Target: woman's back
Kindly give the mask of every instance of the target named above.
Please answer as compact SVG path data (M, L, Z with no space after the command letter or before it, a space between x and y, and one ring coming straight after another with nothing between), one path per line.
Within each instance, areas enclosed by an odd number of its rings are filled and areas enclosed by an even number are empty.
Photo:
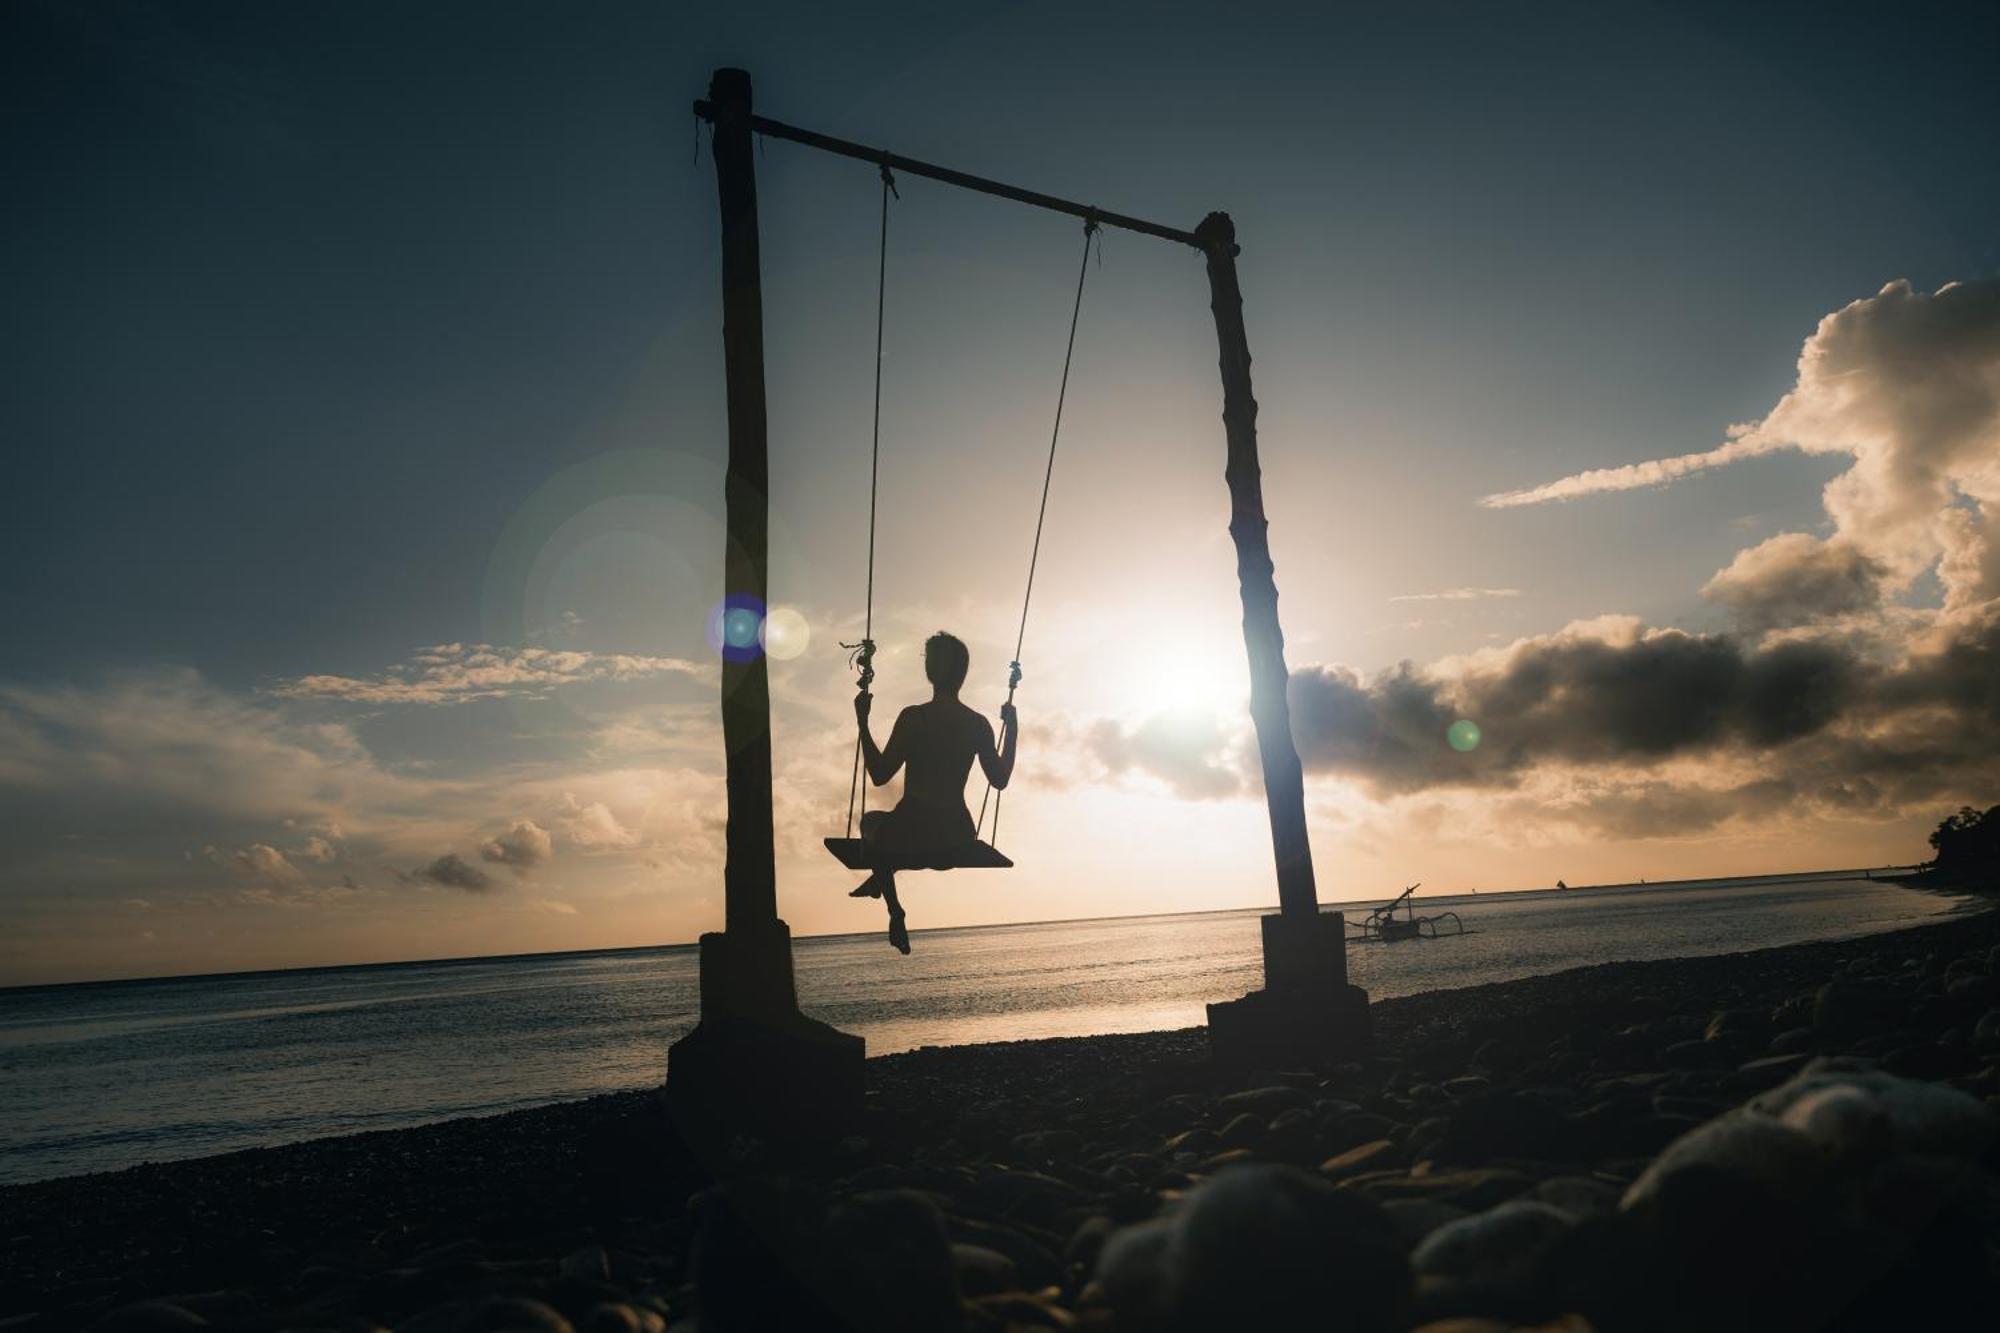
M896 726L907 768L904 797L930 805L963 806L965 783L982 744L991 744L992 728L983 716L956 700L937 700L903 709Z

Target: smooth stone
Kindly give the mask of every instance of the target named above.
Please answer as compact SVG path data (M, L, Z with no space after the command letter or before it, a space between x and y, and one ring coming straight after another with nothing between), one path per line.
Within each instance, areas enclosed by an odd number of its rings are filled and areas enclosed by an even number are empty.
M1063 1264L1053 1248L1061 1244L1060 1238L1052 1237L1050 1245L1009 1225L959 1217L947 1219L953 1242L980 1246L1006 1255L1015 1265L1024 1288L1032 1289L1062 1281L1065 1275ZM1164 1200L1171 1192L1162 1192Z
M1730 1040L1757 1040L1768 1034L1770 1027L1770 1015L1764 1011L1747 1009L1726 1009L1715 1012L1704 1029L1704 1038L1709 1041Z
M1828 1160L1816 1142L1804 1133L1756 1110L1739 1109L1702 1124L1669 1144L1626 1191L1620 1206L1628 1211L1650 1200L1675 1174L1699 1168L1738 1177L1769 1188L1782 1197L1798 1197L1817 1189L1827 1174Z
M1727 1103L1700 1097L1681 1096L1664 1093L1654 1098L1652 1108L1655 1114L1699 1120L1705 1120L1730 1109Z
M1979 1004L1988 1001L1994 993L1994 984L1992 979L1982 974L1962 976L1948 981L1945 990L1946 998L1958 1004Z
M1318 1170L1329 1179L1340 1180L1394 1164L1400 1158L1400 1149L1389 1139L1378 1139L1359 1145L1322 1162Z
M950 1248L960 1290L965 1295L974 1296L1016 1290L1020 1287L1017 1267L1010 1257L980 1245L954 1243Z
M609 1256L603 1245L588 1245L572 1251L562 1259L559 1268L561 1275L568 1278L602 1282L608 1282L611 1276Z
M1330 1128L1330 1136L1338 1147L1348 1147L1379 1138L1396 1138L1406 1132L1406 1126L1398 1121L1374 1112L1363 1111L1338 1118Z
M580 1327L580 1333L665 1333L667 1326L666 1320L656 1312L621 1302L605 1302L594 1306L587 1312Z
M1542 1181L1535 1186L1532 1192L1534 1198L1558 1208L1576 1218L1616 1212L1621 1196L1621 1190L1597 1178L1585 1176L1561 1176Z
M1075 1131L1058 1129L1017 1135L1011 1143L1016 1153L1027 1159L1054 1163L1074 1161L1083 1147L1082 1136Z
M1083 1193L1076 1185L1052 1175L1036 1171L991 1168L981 1172L970 1193L972 1197L999 1212L1015 1215L1030 1211L1046 1213L1056 1207L1078 1201Z
M1836 1040L1855 1038L1894 1018L1897 1005L1895 993L1880 982L1858 979L1836 979L1821 986L1816 994L1812 1020L1814 1029L1821 1035Z
M1013 1332L1024 1328L1070 1329L1077 1326L1077 1317L1060 1306L1029 1293L1007 1292L973 1298L972 1305L979 1313L998 1322L997 1326Z
M1111 1216L1098 1214L1085 1219L1072 1233L1065 1247L1063 1258L1066 1265L1087 1271L1093 1268L1104 1244L1117 1228L1117 1224Z
M1536 1099L1514 1093L1494 1093L1467 1098L1451 1109L1449 1129L1435 1147L1439 1154L1449 1159L1471 1163L1502 1156L1549 1161L1569 1160L1576 1150L1574 1129L1562 1113Z
M1197 1169L1201 1174L1211 1176L1227 1168L1254 1162L1256 1158L1256 1152L1250 1148L1233 1148L1213 1155L1198 1164Z
M1391 1333L1406 1326L1412 1290L1412 1277L1393 1223L1381 1208L1352 1191L1340 1190L1319 1177L1288 1167L1260 1163L1223 1173L1194 1190L1174 1214L1120 1231L1105 1247L1097 1276L1119 1328L1254 1329L1271 1333L1321 1333L1337 1310L1348 1333Z
M830 1209L820 1234L811 1239L842 1287L836 1299L845 1308L899 1329L940 1333L955 1328L961 1310L952 1253L939 1203L933 1196L915 1189L860 1192L840 1200ZM780 1298L760 1305L746 1286L771 1286L769 1277L753 1269L720 1275L729 1282L728 1298L743 1301L744 1309L731 1311L730 1327L782 1326L821 1316L799 1308L790 1293L774 1293Z
M1779 1031L1808 1026L1812 1021L1817 996L1812 992L1791 996L1778 1004L1770 1013L1770 1027Z
M1225 1149L1239 1149L1255 1147L1263 1141L1267 1132L1266 1123L1259 1115L1249 1112L1243 1112L1228 1120L1217 1133L1217 1139Z
M1733 1057L1727 1044L1698 1038L1675 1042L1665 1047L1660 1053L1659 1059L1668 1069L1695 1069L1718 1068L1732 1063Z
M1516 1197L1532 1187L1534 1180L1521 1171L1500 1167L1492 1167L1415 1173L1378 1183L1373 1190L1379 1198L1434 1198L1474 1212L1486 1209Z
M469 1260L482 1260L486 1257L484 1247L478 1240L467 1238L434 1246L412 1256L406 1261L409 1267L435 1267L448 1263Z
M559 1311L540 1301L518 1297L493 1297L481 1302L470 1310L460 1326L464 1333L574 1333L573 1327Z
M1750 1105L1768 1114L1783 1117L1797 1104L1835 1087L1855 1088L1881 1108L1896 1150L1977 1160L1995 1138L1996 1124L1987 1109L1975 1097L1947 1085L1905 1078L1840 1059L1825 1058L1812 1062L1791 1081L1755 1098Z
M120 1307L90 1326L94 1333L152 1333L156 1330L171 1330L210 1327L208 1321L179 1306L163 1300L147 1300Z
M1249 1089L1225 1095L1217 1100L1216 1107L1218 1113L1228 1116L1246 1113L1267 1119L1283 1111L1310 1105L1312 1099L1306 1090L1283 1084Z
M1266 1154L1274 1159L1298 1165L1310 1165L1318 1155L1319 1130L1312 1113L1304 1107L1295 1107L1280 1113L1269 1123L1262 1147Z
M1738 1067L1738 1081L1745 1086L1765 1087L1784 1081L1803 1067L1810 1057L1802 1052L1766 1056L1746 1062Z
M1194 1128L1175 1135L1162 1143L1162 1151L1171 1154L1183 1152L1205 1155L1216 1150L1221 1146L1219 1138L1213 1131L1203 1128Z
M1536 1200L1514 1200L1446 1225L1428 1235L1412 1254L1412 1266L1420 1276L1448 1278L1464 1282L1491 1283L1512 1281L1526 1273L1552 1240L1572 1226L1571 1215L1552 1205Z
M1433 1198L1393 1199L1383 1204L1384 1211L1388 1214L1399 1236L1407 1247L1413 1248L1432 1232L1443 1226L1473 1215L1467 1210Z

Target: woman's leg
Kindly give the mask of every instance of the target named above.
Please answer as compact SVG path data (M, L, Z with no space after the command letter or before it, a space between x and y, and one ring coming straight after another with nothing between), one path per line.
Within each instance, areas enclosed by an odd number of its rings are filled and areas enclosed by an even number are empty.
M898 897L893 871L878 872L888 913L888 933L891 944L906 956L911 950L905 919L905 914Z
M880 849L880 840L889 822L891 812L877 810L865 812L862 816L860 829L862 840L873 850ZM849 894L851 898L878 898L884 895L882 880L886 873L878 870L873 873Z

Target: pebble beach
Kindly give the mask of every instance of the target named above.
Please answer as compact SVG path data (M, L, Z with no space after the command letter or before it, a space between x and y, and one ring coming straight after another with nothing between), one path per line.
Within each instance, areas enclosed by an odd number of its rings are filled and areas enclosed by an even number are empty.
M1248 1328L1486 1331L1982 1327L2000 1283L2000 916L1972 910L1937 924L1868 937L1701 958L1619 963L1376 1003L1373 1052L1337 1066L1224 1073L1209 1063L1202 1029L918 1050L871 1060L865 1131L805 1160L787 1160L752 1142L700 1161L677 1143L652 1092L0 1188L0 1329L660 1330L805 1328L1174 1330Z

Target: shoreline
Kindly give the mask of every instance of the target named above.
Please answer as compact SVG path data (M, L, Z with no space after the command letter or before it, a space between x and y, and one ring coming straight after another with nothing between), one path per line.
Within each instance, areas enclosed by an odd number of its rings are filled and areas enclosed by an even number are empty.
M557 1097L524 1105L490 1108L371 1129L353 1128L263 1144L139 1162L24 1181L0 1180L0 1199L7 1189L86 1177L114 1175L127 1170L172 1167L250 1153L286 1150L312 1144L553 1110L606 1098L648 1094L656 1084ZM1187 1027L1071 1033L1055 1036L1012 1037L964 1042L931 1043L867 1056L868 1067L873 1068L880 1062L930 1052L976 1049L1004 1049L1046 1042L1138 1041L1206 1030L1198 1023ZM1371 1012L1377 1015L1399 1012L1402 1005L1436 995L1467 994L1612 966L1648 963L1690 963L1733 954L1689 954L1660 959L1611 958L1602 963L1573 966L1546 973L1538 973L1372 999ZM1880 882L1959 902L1957 907L1940 913L1934 923L1951 920L1992 900L1992 893L1926 875L1885 878ZM1852 879L1848 871L1792 872L1776 876L1742 877L1730 883L1743 885ZM1567 890L1518 890L1499 897L1558 898L1597 890L1614 891L1636 888L1673 888L1670 884L1573 886ZM1773 953L1814 944L1835 944L1894 932L1877 931L1866 934L1764 946L1748 952ZM445 964L467 964L546 957L533 954L442 960ZM323 969L296 969L291 971L348 971L400 967L405 963L344 965ZM1155 914L1173 918L1257 911L1263 909L1223 909L1213 912ZM634 949L573 951L585 954L648 952L654 945ZM283 971L217 975L228 977L264 977L287 974ZM145 982L134 980L103 983L66 983L62 985L137 985ZM912 933L925 934L986 927L940 927ZM1090 921L1116 921L1147 918L1086 918ZM215 979L205 976L164 979L170 981ZM1714 881L1694 880L1677 883L1710 886ZM854 937L873 940L880 932L870 931ZM822 936L813 939L841 939L849 936ZM58 987L22 988L42 991Z
M1207 1064L1203 1028L927 1048L869 1059L869 1127L827 1159L791 1170L823 1190L966 1187L967 1174L1033 1170L1074 1195L1086 1176L1104 1196L1091 1207L1123 1224L1233 1162L1273 1159L1310 1166L1379 1138L1378 1157L1405 1165L1453 1083L1488 1094L1573 1080L1601 1064L1644 1086L1680 1089L1632 1101L1590 1174L1628 1180L1671 1137L1724 1110L1742 1056L1782 1075L1817 1050L1874 1055L1899 1072L1945 1068L1929 1051L1938 1033L1874 1032L1858 1041L1772 1030L1824 985L1858 971L1943 993L1944 968L1979 958L1978 1005L2000 1004L2000 913L1985 909L1894 932L1703 957L1599 964L1539 976L1400 997L1375 1003L1376 1055L1338 1070L1258 1075L1318 1094L1262 1092L1268 1102L1315 1107L1311 1117L1225 1115L1231 1082ZM12 1275L1 1317L42 1310L29 1329L75 1327L128 1301L173 1296L219 1326L259 1327L277 1311L308 1312L328 1303L387 1323L446 1301L503 1289L516 1277L561 1296L563 1257L601 1246L624 1302L680 1318L692 1299L687 1198L713 1177L669 1140L654 1091L644 1089L514 1111L0 1187L0 1270ZM962 1202L962 1231L1011 1256L1018 1277L1059 1307L1087 1294L1054 1218L979 1221L979 1209ZM1703 1037L1714 1014L1750 1014L1757 1038L1805 1043L1776 1062L1751 1044ZM1963 1072L2000 1104L2000 1070L1966 1053ZM1142 1161L1161 1184L1139 1200L1114 1160ZM1456 1160L1522 1158L1515 1144L1460 1145ZM1965 1047L1978 1014L1963 1014L1947 1037ZM1529 1048L1551 1039L1565 1052L1542 1066Z

